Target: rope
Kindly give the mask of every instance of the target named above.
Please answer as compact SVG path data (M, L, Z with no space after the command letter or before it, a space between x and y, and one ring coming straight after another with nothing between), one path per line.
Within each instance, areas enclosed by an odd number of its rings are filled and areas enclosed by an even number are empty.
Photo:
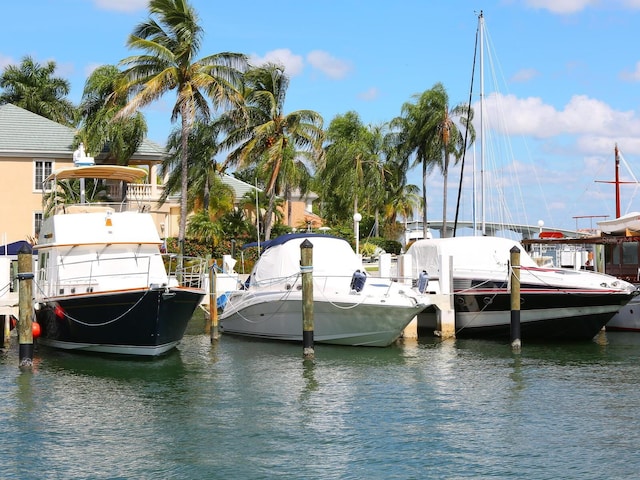
M123 317L128 314L145 298L151 291L151 289L147 289L143 295L126 311L113 319L100 323L87 323L80 320L67 314L67 312L63 310L64 316L71 321L84 326L93 327L99 327L107 325L114 323L119 320ZM37 281L33 281L34 284L39 292L46 298L46 296L44 292Z

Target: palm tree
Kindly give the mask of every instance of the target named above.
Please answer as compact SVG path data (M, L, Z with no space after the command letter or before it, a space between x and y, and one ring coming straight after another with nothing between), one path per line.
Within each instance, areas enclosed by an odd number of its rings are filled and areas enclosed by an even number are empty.
M284 107L289 80L281 66L273 64L266 65L249 69L245 75L245 105L229 112L220 118L221 127L228 135L223 143L230 153L224 165L246 167L252 165L261 165L260 171L269 171L265 191L269 199L269 205L265 214L265 238L270 239L272 216L275 209L276 184L286 157L288 145L293 145L293 149L312 152L314 162L320 161L323 137L322 118L318 113L310 110L300 110L285 114Z
M187 196L187 207L190 212L195 206L208 211L211 203L211 192L213 188L213 184L219 176L219 168L214 156L218 153L217 132L213 124L204 118L198 118L189 133L188 144L189 151L188 170L189 185ZM181 163L182 129L175 129L170 134L166 148L170 152L163 163L163 172L169 172L163 193L160 198L159 205L163 204L170 194L174 194L180 191L182 178Z
M473 112L465 105L458 105L450 111L448 96L444 87L441 83L436 83L431 89L414 96L415 103L406 102L402 108L402 115L392 122L394 126L400 130L400 135L404 144L404 153L406 157L413 155L415 159L414 165L418 163L422 164L423 194L423 233L426 239L427 231L427 194L426 183L428 174L435 166L439 166L443 174L444 181L443 194L443 236L447 236L446 217L447 191L448 171L451 153L457 159L461 158L463 143L463 137L453 119L458 118L462 125L469 129L473 140L476 136L470 121Z
M171 121L181 118L181 200L179 235L180 253L184 255L184 242L186 229L188 178L188 142L189 134L198 113L208 119L210 112L207 96L211 99L214 109L241 103L241 98L238 89L246 62L245 54L225 52L196 59L201 44L203 29L195 11L186 0L150 0L149 5L150 19L136 26L127 43L129 48L142 50L144 54L125 58L120 62L127 68L123 71L126 80L120 88L125 91L133 91L134 95L120 114L128 115L158 99L171 90L177 90L177 99L172 112Z
M413 156L414 160L412 167L418 164L422 164L422 200L423 236L427 237L428 226L427 177L435 165L432 137L433 133L428 128L431 117L431 111L426 92L418 96L414 95L415 103L407 102L402 105L401 116L394 118L391 123L393 128L397 131L400 155L407 160Z
M375 136L367 127L363 125L357 113L352 111L343 115L339 115L332 120L327 131L326 136L329 143L325 148L325 164L317 173L316 186L322 195L327 209L326 216L335 221L344 221L351 218L350 210L354 214L358 212L361 199L364 207L371 206L373 198L379 198L379 188L384 177Z
M10 103L61 124L74 127L76 111L74 105L66 97L70 91L70 85L67 80L53 76L57 64L51 60L43 66L36 62L29 56L25 56L19 67L9 65L0 76L0 87L4 90L0 95L0 104Z
M475 142L475 131L471 122L473 118L473 111L469 106L461 104L450 110L448 95L442 83L437 83L426 93L432 113L427 128L433 132L434 151L441 152L436 160L443 175L444 186L443 191L443 228L442 233L443 237L447 237L447 191L449 164L452 153L456 164L462 156L464 145L464 137L454 120L458 119L461 123L470 132L470 143Z
M284 185L281 190L284 190L284 195L287 208L287 225L293 228L292 219L292 195L294 188L302 196L309 192L312 179L312 174L309 167L314 161L311 152L296 152L288 148L283 159L283 163L281 169L281 181Z
M126 165L133 154L137 151L147 132L147 126L143 114L139 111L128 117L115 118L120 110L126 106L127 101L126 96L117 93L118 86L122 79L122 74L115 65L105 65L94 70L86 82L80 107L80 113L82 120L82 124L77 136L78 141L82 141L87 151L95 155L108 149L108 155L119 164Z

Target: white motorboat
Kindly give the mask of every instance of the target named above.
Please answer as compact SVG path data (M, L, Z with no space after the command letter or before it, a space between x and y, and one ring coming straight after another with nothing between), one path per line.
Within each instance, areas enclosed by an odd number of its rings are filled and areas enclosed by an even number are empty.
M400 284L389 279L365 275L361 260L346 240L326 235L305 233L285 235L263 243L263 251L254 267L244 290L229 292L226 304L219 318L221 332L282 341L303 341L301 258L301 245L306 239L313 245L313 295L314 341L320 343L368 346L388 346L400 337L404 329L418 313L428 306L428 297L407 285Z
M418 271L426 270L430 277L429 290L438 293L445 287L439 283L441 263L451 257L456 336L509 338L511 319L510 259L512 247L520 250L520 313L522 338L548 340L556 339L575 340L593 338L621 308L629 303L639 293L634 285L613 276L586 270L540 267L517 241L504 238L487 237L458 237L416 241L408 250L414 268ZM418 314L418 328L437 330L436 312L430 308Z
M196 258L182 258L161 254L162 241L152 217L145 208L128 201L121 182L130 183L145 177L146 171L137 168L109 165L93 165L67 168L52 173L44 182L51 183L45 203L45 211L49 212L42 224L37 247L38 265L34 290L36 318L41 327L39 343L59 349L148 356L160 355L175 347L182 338L192 314L207 292L200 286L207 271L206 261ZM96 191L108 188L112 198L88 201L91 195L84 192L85 180ZM70 193L80 184L81 203L70 203ZM119 192L120 197L114 198L114 192Z

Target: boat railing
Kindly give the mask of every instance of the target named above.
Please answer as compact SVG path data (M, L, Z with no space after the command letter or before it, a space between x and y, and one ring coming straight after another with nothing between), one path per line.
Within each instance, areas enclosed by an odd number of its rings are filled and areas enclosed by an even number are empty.
M75 260L67 259L59 264L40 268L37 280L37 288L40 293L45 296L71 295L132 288L144 288L154 283L166 283L166 275L154 268L153 256L141 256L133 257L128 255L124 256L89 258L82 258Z
M116 290L139 288L176 286L194 288L203 288L205 278L208 272L206 260L198 257L184 257L181 262L176 255L156 254L157 255L120 256L85 259L73 261L67 260L60 265L41 268L38 273L37 288L39 295L46 296L74 295Z
M199 257L184 257L174 254L163 254L163 258L166 270L170 280L170 285L192 288L202 288L208 275L208 267L206 259Z
M117 213L130 211L137 212L144 212L150 210L150 205L148 204L124 201L120 202L105 202L83 203L60 204L56 205L53 214L59 215L64 214L91 213L98 213L102 212L107 213Z

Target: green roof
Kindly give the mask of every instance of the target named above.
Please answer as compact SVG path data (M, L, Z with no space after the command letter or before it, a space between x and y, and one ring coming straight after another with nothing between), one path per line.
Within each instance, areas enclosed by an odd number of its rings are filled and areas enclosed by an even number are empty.
M1 104L0 109L0 156L24 156L71 157L73 153L72 145L76 131L72 128L62 125L26 110L11 104ZM145 139L132 159L140 159L149 157L157 159L164 156L164 149L159 145L149 140Z

